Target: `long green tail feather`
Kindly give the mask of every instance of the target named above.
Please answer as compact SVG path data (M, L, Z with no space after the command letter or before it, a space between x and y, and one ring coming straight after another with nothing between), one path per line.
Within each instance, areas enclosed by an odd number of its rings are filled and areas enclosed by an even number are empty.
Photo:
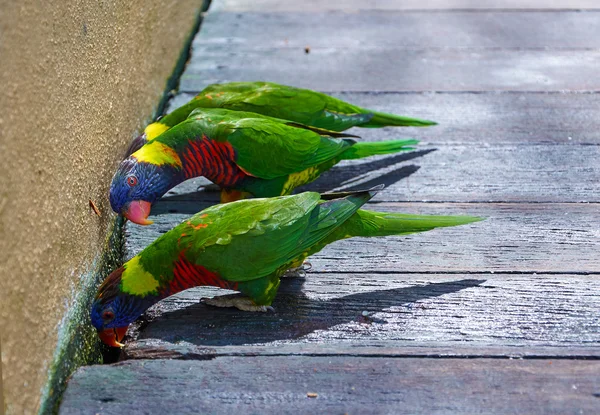
M376 155L390 154L402 151L406 151L415 150L412 146L418 144L419 140L410 139L406 140L395 140L379 142L358 142L341 154L339 160L345 160L356 159Z
M342 226L346 235L368 237L398 235L408 234L428 231L436 228L463 225L483 220L483 218L470 216L437 216L374 212L360 209Z
M403 235L428 231L440 227L446 227L462 225L477 222L483 220L484 218L470 216L435 216L388 213L369 211L360 209L330 235L306 252L306 257L319 251L329 244L339 240L355 237L375 237L399 235Z
M387 126L401 126L424 127L436 125L438 124L434 121L412 118L393 114L378 112L373 112L373 116L367 123L360 125L360 127L369 128L377 128Z

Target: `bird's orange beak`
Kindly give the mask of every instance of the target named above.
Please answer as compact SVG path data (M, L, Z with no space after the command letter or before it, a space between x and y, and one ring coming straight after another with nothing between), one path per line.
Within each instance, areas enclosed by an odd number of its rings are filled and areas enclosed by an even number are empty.
M151 203L146 201L140 200L133 200L129 205L127 209L123 214L126 218L135 223L141 225L149 225L153 223L153 221L147 219L150 213L151 207Z
M126 334L128 326L123 327L115 328L110 328L102 330L103 331L98 331L98 335L103 342L109 346L114 347L123 347L124 345L120 342Z

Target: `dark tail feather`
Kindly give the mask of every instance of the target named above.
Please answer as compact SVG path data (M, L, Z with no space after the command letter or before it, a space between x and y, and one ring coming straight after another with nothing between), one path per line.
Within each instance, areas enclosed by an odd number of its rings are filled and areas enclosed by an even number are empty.
M317 133L318 134L338 138L350 137L355 138L360 138L360 136L326 129L310 126L295 122L287 122L286 125L309 130Z
M369 199L375 196L377 193L385 188L385 185L381 184L373 187L367 190L344 191L342 192L329 192L321 194L321 200L330 200L342 198L346 197L355 196L358 194L368 193L370 195Z
M124 158L126 158L138 150L145 144L146 144L146 137L145 132L134 139L130 144L127 150Z

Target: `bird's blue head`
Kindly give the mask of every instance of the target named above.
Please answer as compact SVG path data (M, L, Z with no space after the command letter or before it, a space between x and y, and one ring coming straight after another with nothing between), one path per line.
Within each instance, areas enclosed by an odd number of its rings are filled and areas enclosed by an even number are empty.
M147 218L150 213L151 205L169 190L181 181L180 169L170 164L157 164L146 161L141 161L136 158L137 152L121 162L112 180L109 198L113 210L135 223L142 225L152 224Z
M120 267L109 275L99 288L91 308L91 320L92 324L97 330L99 336L104 343L110 346L117 347L123 346L120 342L126 334L129 325L139 317L143 312L158 300L150 296L138 296L123 292L121 289L121 278L125 267Z

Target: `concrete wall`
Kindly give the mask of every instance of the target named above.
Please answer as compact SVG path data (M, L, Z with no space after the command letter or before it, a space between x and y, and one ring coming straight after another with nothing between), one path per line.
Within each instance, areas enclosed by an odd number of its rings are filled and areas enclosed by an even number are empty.
M9 414L38 412L58 341L57 330L76 294L95 272L99 255L106 244L106 236L114 221L107 198L108 186L113 172L130 140L153 114L200 11L201 0L163 0L101 1L79 0L56 2L22 0L0 2L0 233L0 329L4 406ZM93 200L103 214L99 217L90 210L89 200Z

